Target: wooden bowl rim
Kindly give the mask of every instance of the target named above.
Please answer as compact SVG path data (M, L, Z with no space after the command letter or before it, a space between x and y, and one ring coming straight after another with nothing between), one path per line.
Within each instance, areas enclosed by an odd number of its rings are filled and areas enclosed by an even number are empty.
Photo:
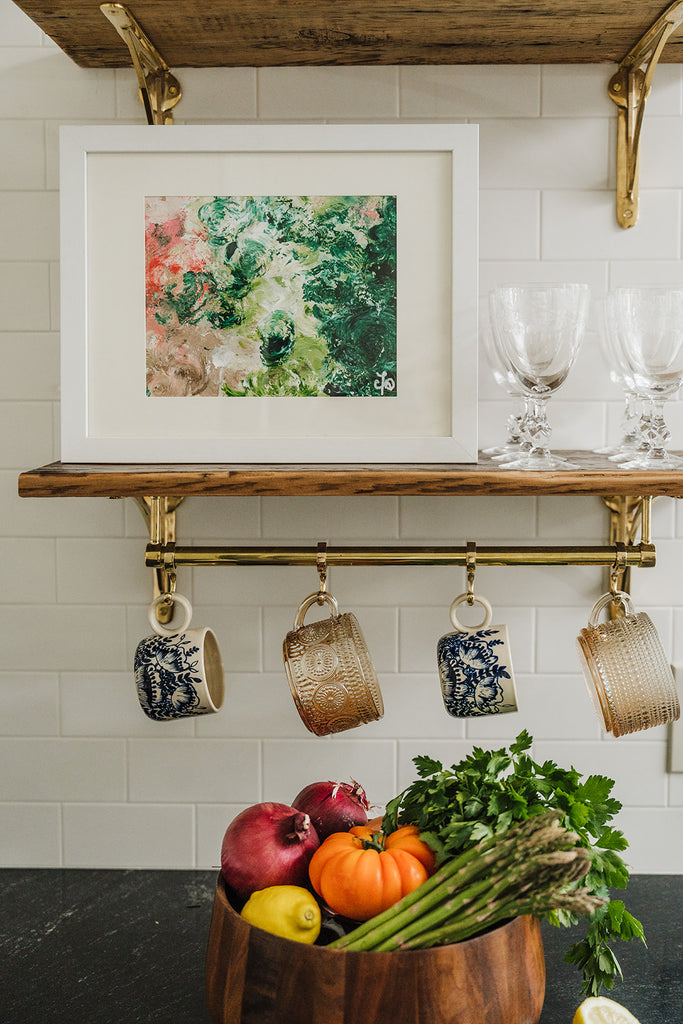
M540 942L540 922L532 915L520 916L499 924L484 933L456 943L417 950L375 951L349 951L341 949L330 949L326 946L303 943L275 935L247 922L233 907L228 897L225 881L220 870L217 877L215 897L228 917L232 919L236 927L257 930L268 936L273 942L285 943L298 947L304 956L310 950L310 955L317 956L344 955L352 957L362 957L369 956L392 959L395 964L397 958L433 957L439 956L445 959L451 959L468 949L472 949L479 945L487 945L492 935L505 931L513 932L517 930L523 931L529 926Z

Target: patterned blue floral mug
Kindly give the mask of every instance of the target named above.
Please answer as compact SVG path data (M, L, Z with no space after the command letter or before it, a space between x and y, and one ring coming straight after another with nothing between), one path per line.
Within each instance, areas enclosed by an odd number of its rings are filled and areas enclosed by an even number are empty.
M490 625L493 611L490 604L483 596L462 594L453 601L450 610L450 619L456 631L442 636L437 645L437 655L442 696L446 711L455 718L466 718L513 712L517 710L515 687L507 627L503 625ZM479 625L471 627L462 624L457 617L457 609L467 598L485 608L485 618Z
M169 599L167 595L161 595L150 604L149 620L155 633L139 642L134 661L135 682L141 708L154 721L164 721L217 712L222 706L224 698L224 676L221 654L215 635L209 627L188 629L192 613L190 601L182 595L174 593L171 599L184 609L184 618L180 626L167 628L158 623L155 613L158 604Z

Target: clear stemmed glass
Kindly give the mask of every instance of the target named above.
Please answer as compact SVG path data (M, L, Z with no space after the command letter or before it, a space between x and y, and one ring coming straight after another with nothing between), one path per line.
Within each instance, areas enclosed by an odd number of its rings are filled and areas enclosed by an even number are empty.
M490 455L496 461L518 455L530 449L530 443L526 438L526 429L529 402L510 367L506 362L497 344L490 324L482 317L480 336L483 350L494 380L498 386L521 405L520 411L511 413L506 422L508 436L506 442L482 450L484 454Z
M531 446L528 452L516 459L501 463L501 467L538 471L579 468L562 457L551 453L549 446L551 431L546 412L547 402L564 382L578 353L585 332L590 294L588 286L581 284L536 284L523 286L507 286L494 289L489 296L491 323L495 338L517 381L530 401L530 420L527 430Z
M625 461L635 456L642 446L645 426L649 421L649 407L642 408L643 403L630 370L617 342L612 297L608 296L601 306L601 322L599 336L600 349L609 372L611 381L621 387L624 397L624 405L621 423L621 436L618 444L594 449L596 454L605 454L613 461Z
M664 404L676 395L683 383L683 289L645 287L641 288L618 288L608 296L607 309L613 325L613 336L638 392L649 404L650 410L646 420L644 438L648 450L637 453L632 459L619 463L623 469L683 469L683 459L670 453L668 447L671 434L663 416Z

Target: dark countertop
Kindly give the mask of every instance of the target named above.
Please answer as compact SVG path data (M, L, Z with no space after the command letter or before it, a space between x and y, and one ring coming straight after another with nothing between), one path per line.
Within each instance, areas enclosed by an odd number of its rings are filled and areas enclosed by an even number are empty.
M0 1022L10 1024L210 1024L204 997L204 959L216 878L216 871L0 869ZM648 941L647 949L640 942L619 943L614 947L625 978L609 996L626 1006L644 1024L680 1024L683 1019L683 915L681 911L683 876L633 875L624 899L629 910L643 922ZM546 997L540 1024L569 1024L582 998L580 973L562 959L573 938L572 930L552 928L542 924L546 957Z

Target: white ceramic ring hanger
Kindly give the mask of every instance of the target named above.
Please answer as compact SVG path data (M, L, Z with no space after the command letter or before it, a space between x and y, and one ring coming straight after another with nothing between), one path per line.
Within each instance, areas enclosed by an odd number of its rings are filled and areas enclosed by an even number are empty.
M458 632L475 633L480 630L487 628L491 621L492 617L492 607L488 600L480 595L464 593L454 599L450 607L449 614L451 623ZM467 626L461 623L457 616L457 608L465 602L472 604L476 603L483 607L485 611L485 615L483 620L480 624L472 626Z
M185 631L190 623L192 615L192 607L188 598L178 593L171 594L160 594L150 603L148 614L148 618L154 632L161 636L171 636ZM167 603L169 599L175 604L179 604L184 610L184 617L181 624L168 627L162 626L158 621L156 617L156 610L159 605L163 603Z

